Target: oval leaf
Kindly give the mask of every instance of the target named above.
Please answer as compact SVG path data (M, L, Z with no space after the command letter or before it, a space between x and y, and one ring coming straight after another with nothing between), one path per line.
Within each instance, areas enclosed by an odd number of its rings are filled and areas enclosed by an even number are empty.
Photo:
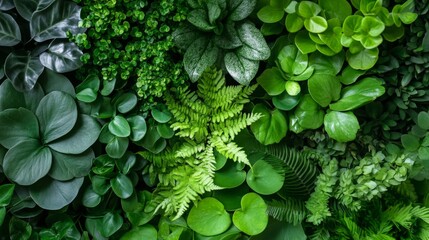
M229 11L230 11L229 19L233 21L240 21L248 17L253 11L256 5L257 1L255 0L240 0L236 1L231 1L230 3L230 7Z
M102 220L102 224L101 233L104 237L109 237L111 236L121 228L123 224L123 219L119 213L114 213L110 212L106 214L105 214Z
M117 108L120 113L126 113L132 110L137 104L137 102L138 100L136 95L131 93L126 93L122 95L115 101L115 103Z
M172 113L168 110L167 106L162 104L160 104L155 106L154 106L151 111L151 113L153 117L157 122L162 123L166 123L171 120L172 116L173 117Z
M130 179L125 175L121 173L119 173L116 177L110 180L113 192L120 198L125 199L131 196L134 190L134 187Z
M57 91L53 91L45 96L40 102L36 112L40 125L40 131L42 135L44 143L48 143L61 137L68 133L72 129L75 124L77 120L77 107L75 103L73 98L69 95L63 92Z
M340 142L348 142L353 140L356 138L356 134L360 127L357 119L355 115L351 112L344 112L332 111L325 115L324 122L325 129L329 136L334 139Z
M259 113L263 116L251 125L251 129L257 140L261 143L265 145L274 144L272 143L277 143L286 136L287 130L287 123L286 119L282 113L277 109L270 111L265 105L261 104L257 104L254 108L252 112L254 114Z
M274 23L280 21L283 17L285 13L283 9L275 7L268 5L260 9L257 13L258 18L263 22L266 23Z
M151 240L156 240L158 239L157 234L157 230L152 225L148 224L141 226L132 229L123 235L120 239L121 240L136 240L140 239Z
M225 55L224 60L225 66L228 72L234 80L243 85L248 85L254 77L255 77L259 67L259 61L250 60L240 55L233 52L230 52Z
M263 195L267 195L274 194L282 188L284 181L284 177L270 164L263 160L258 160L252 167L249 171L247 175L246 181L250 188L256 192Z
M109 123L108 128L111 133L118 137L128 137L131 133L131 129L129 124L125 118L119 115L116 115L113 120Z
M23 141L32 139L34 140L39 138L39 127L38 122L36 116L32 112L28 110L23 108L17 109L8 109L4 111L0 112L0 144L9 149L10 148Z
M82 196L82 203L85 207L92 208L98 206L99 203L100 205L101 200L101 196L95 192L94 191L92 187L93 186L89 186L84 192Z
M267 44L261 32L252 24L248 22L242 23L244 24L239 25L237 29L239 37L243 44L243 46L237 50L237 54L242 56L250 60L267 60L270 56L270 49Z
M328 74L315 74L309 78L308 83L308 89L312 98L321 106L324 107L328 106L331 101L335 101L340 98L341 88L341 84L338 79L334 75Z
M224 167L220 170L215 172L214 179L214 181L213 179L215 185L223 188L234 188L239 186L245 181L246 177L246 172L239 168L238 169L237 163L230 161L228 161Z
M147 125L144 117L139 115L135 115L137 116L134 116L127 118L127 120L131 128L131 132L130 139L132 141L140 141L145 135L147 131Z
M284 92L285 90L285 79L283 79L281 71L276 67L271 68L267 69L257 78L257 81L266 92L271 96L275 96L280 94Z
M265 202L258 194L254 193L249 193L244 195L241 201L241 209L235 211L233 215L233 222L236 227L245 233L249 235L255 235L261 233L266 227L268 223L267 206Z
M199 201L197 205L193 206L188 216L187 221L189 227L196 232L203 235L210 236L216 235L222 233L228 229L231 223L231 219L229 215L224 208L223 204L216 199L211 197L207 197Z
M59 43L52 46L45 52L42 53L39 57L41 64L57 73L62 73L69 72L75 70L79 68L83 65L80 58L84 53L79 49L75 43L69 42L64 43Z
M44 68L37 57L32 57L29 52L21 51L12 52L6 59L4 67L5 69L5 74L11 81L14 87L19 91L28 91L33 89L39 77L42 73Z
M78 155L73 155L60 153L53 150L51 151L53 159L51 168L48 175L57 180L61 181L65 181L70 180L76 177L83 177L88 175L91 169L93 159L95 158L95 153L90 149Z
M0 46L13 46L18 44L21 40L21 34L20 29L18 24L14 19L13 17L6 13L2 12L0 12Z
M200 37L192 43L186 51L184 55L183 63L184 67L190 78L193 83L198 80L203 72L209 67L216 63L220 49L210 40L205 37Z
M18 12L25 20L30 21L33 13L37 9L39 1L40 0L28 0L24 1L18 0L14 0L14 4Z
M111 141L107 144L106 148L105 148L108 155L113 158L121 158L125 153L128 147L129 143L129 142L128 138L125 138L115 137L111 139Z
M49 210L58 210L70 204L76 197L83 183L84 179L83 177L81 178L76 178L72 180L63 182L59 181L49 178L45 178L33 185L30 189L30 196L38 206L44 209Z

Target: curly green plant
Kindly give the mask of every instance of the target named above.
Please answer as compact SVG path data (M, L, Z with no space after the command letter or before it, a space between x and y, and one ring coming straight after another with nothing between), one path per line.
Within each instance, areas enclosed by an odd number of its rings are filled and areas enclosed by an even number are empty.
M192 8L187 17L187 21L173 33L173 35L176 45L185 51L183 62L186 71L193 82L197 81L205 70L212 65L216 65L227 71L232 78L241 84L248 85L257 73L259 66L259 61L268 59L270 55L270 50L261 33L248 18L254 9L256 4L256 0L218 0L204 1L188 0L188 4Z

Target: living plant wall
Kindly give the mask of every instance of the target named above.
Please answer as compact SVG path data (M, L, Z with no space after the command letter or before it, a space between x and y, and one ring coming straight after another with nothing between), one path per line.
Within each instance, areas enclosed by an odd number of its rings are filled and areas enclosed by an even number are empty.
M0 6L0 239L27 240L105 240L110 239L133 240L205 240L258 239L289 240L357 239L362 240L429 239L429 0L96 0L2 0Z

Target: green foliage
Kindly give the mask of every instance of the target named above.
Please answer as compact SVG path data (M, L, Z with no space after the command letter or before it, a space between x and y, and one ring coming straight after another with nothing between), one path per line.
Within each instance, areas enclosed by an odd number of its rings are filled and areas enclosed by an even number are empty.
M77 26L80 19L80 7L71 1L56 1L32 1L28 5L18 1L8 1L9 5L6 9L1 8L0 15L0 50L1 54L0 61L1 66L0 75L0 79L7 77L18 91L28 91L34 88L37 82L46 68L58 73L63 73L72 71L78 69L82 64L80 60L82 52L74 43L68 42L66 38L68 33L77 34L83 32L84 29Z
M268 207L267 212L268 215L279 221L286 222L290 223L294 225L300 224L307 216L308 212L303 201L291 198L287 198L286 200L274 200L267 202Z
M142 107L146 108L161 97L167 88L174 86L182 86L186 80L182 66L174 56L176 50L170 33L177 27L178 22L185 20L187 9L185 1L162 0L150 1L144 0L122 1L112 1L108 3L101 1L79 0L78 2L83 6L81 26L87 28L87 33L76 34L73 38L74 42L83 49L85 53L81 60L86 64L81 70L82 77L95 72L102 80L107 82L124 80L132 82L139 97L145 101Z
M254 9L256 4L256 0L243 1L223 0L217 0L213 1L187 1L191 9L187 18L188 21L178 28L173 34L176 45L185 51L183 62L186 71L193 82L198 80L206 68L216 65L222 69L226 69L229 74L235 80L241 84L248 85L257 73L259 65L259 61L268 59L270 55L270 50L261 33L248 18Z
M173 116L171 128L178 132L174 133L178 138L175 145L157 155L147 152L139 153L151 163L148 167L148 171L153 182L158 182L153 203L158 209L162 208L168 216L175 214L176 219L186 211L191 201L197 200L201 194L218 188L213 181L215 169L216 158L214 154L215 150L224 156L237 162L249 165L249 161L244 151L233 142L234 137L242 130L260 118L260 114L250 114L242 113L243 106L248 100L249 95L253 92L256 86L245 87L241 86L225 86L225 79L221 71L209 68L203 74L198 83L198 91L193 91L186 89L178 89L176 96L167 95L167 105Z

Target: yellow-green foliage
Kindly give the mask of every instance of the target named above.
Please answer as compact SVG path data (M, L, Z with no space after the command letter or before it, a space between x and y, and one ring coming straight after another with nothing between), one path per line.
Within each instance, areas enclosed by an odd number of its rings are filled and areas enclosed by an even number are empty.
M248 102L249 95L255 90L256 86L226 86L225 79L221 71L209 67L198 81L198 90L180 89L175 96L167 95L167 105L173 116L174 121L170 126L176 131L177 143L159 155L155 155L145 151L140 154L151 162L149 171L157 176L151 175L153 180L157 180L158 184L154 194L153 204L157 204L157 209L163 209L167 215L174 215L176 219L186 211L191 201L198 200L200 195L208 191L219 189L213 182L216 161L214 153L215 148L221 154L234 161L249 165L246 153L233 142L236 135L242 130L260 118L260 114L242 113L243 105Z

